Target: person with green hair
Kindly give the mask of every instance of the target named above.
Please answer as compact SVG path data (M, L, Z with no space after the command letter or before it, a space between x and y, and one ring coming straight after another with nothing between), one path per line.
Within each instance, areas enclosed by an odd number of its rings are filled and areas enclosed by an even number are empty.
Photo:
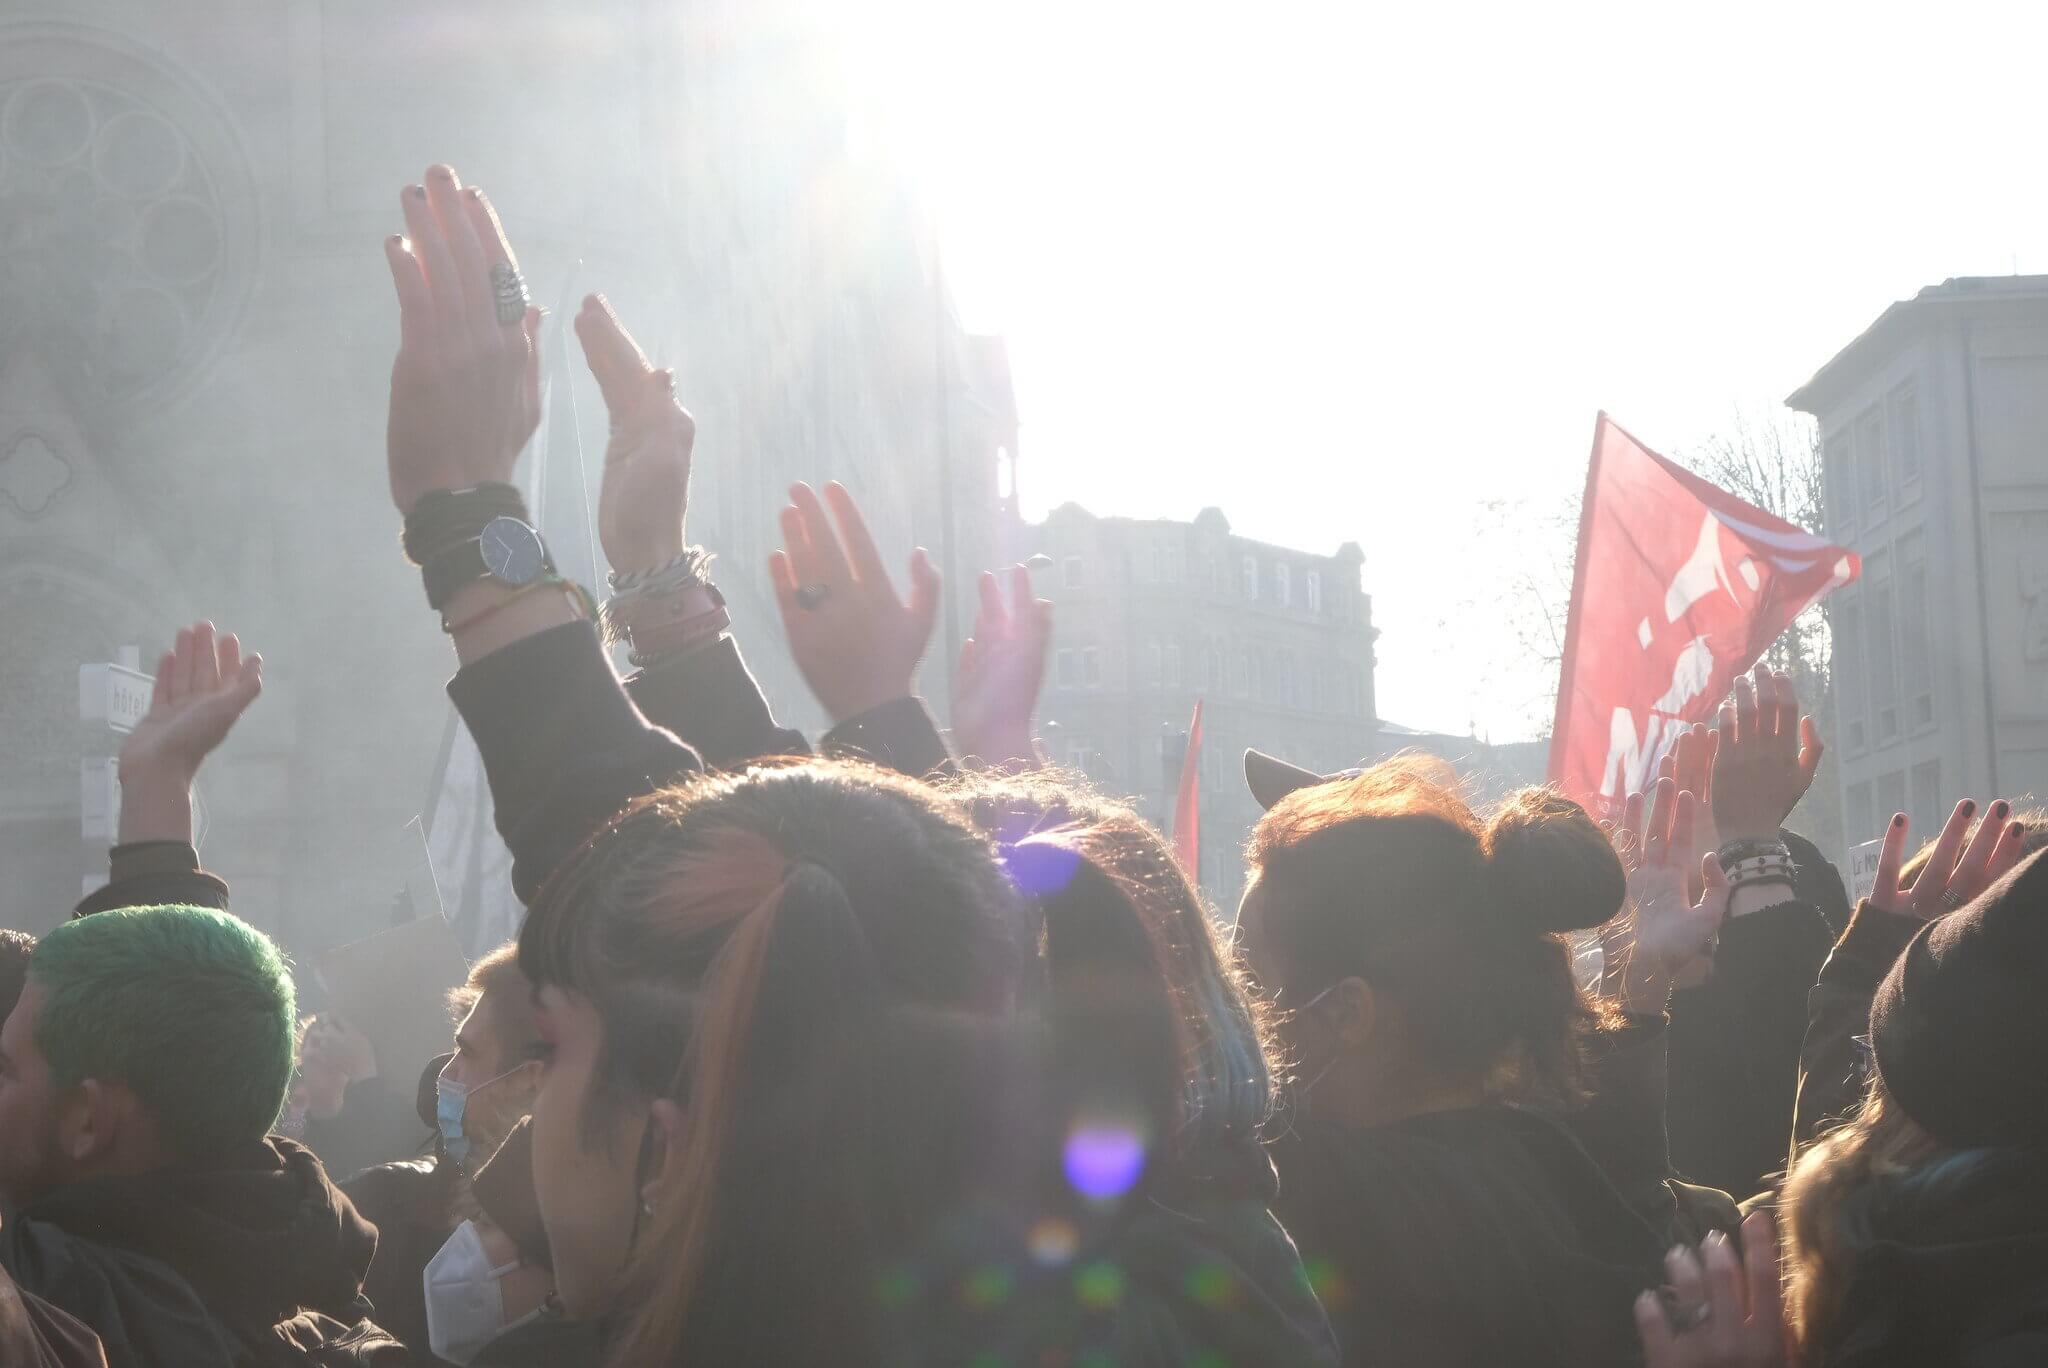
M270 1133L286 1099L295 1064L296 992L288 963L270 937L216 905L117 906L112 896L42 938L29 956L25 984L0 1030L0 1273L93 1329L111 1365L404 1364L406 1350L373 1324L361 1284L376 1246L376 1230L352 1208L309 1149ZM225 886L195 870L189 798L193 774L258 691L253 660L242 662L237 642L203 624L183 632L160 664L152 708L122 750L122 844L114 851L115 892L128 896L171 879ZM147 872L124 878L123 858Z

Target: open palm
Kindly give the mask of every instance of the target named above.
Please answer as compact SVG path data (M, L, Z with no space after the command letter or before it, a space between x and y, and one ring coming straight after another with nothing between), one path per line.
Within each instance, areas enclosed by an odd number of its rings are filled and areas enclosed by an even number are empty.
M144 770L190 780L262 689L260 655L243 655L239 639L232 633L217 635L213 623L202 622L179 632L174 647L159 660L150 709L121 748L120 767L124 782Z

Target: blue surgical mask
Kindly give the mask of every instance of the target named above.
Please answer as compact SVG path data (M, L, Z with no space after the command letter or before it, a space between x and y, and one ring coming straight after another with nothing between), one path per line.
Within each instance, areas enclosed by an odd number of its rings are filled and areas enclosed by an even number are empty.
M445 1066L436 1081L436 1119L445 1154L457 1164L465 1166L471 1149L471 1139L464 1133L464 1119L468 1098L518 1071L518 1066L473 1087L449 1078Z

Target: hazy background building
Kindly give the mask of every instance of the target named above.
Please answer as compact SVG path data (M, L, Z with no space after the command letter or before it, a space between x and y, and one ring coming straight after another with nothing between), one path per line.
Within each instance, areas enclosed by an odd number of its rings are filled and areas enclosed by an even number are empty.
M1821 424L1828 537L1862 552L1864 577L1831 597L1837 746L1831 770L1842 786L1848 842L1876 839L1893 811L1909 812L1917 834L1930 836L1960 796L2048 797L2048 275L1952 279L1891 306L1786 401Z
M1025 547L1053 562L1036 575L1039 592L1055 604L1053 660L1041 708L1044 739L1058 761L1087 771L1106 791L1131 798L1163 831L1170 828L1187 729L1197 697L1203 700L1201 883L1222 906L1233 907L1242 887L1242 847L1259 812L1242 779L1242 751L1251 746L1320 771L1354 765L1374 750L1375 716L1372 602L1362 587L1363 552L1350 542L1329 556L1279 547L1234 535L1220 509L1206 508L1191 522L1100 517L1066 503L1023 532Z
M233 880L238 910L303 953L381 926L417 838L406 827L430 807L449 715L436 693L454 661L397 549L383 472L386 387L397 321L379 240L399 228L398 190L438 159L489 190L517 244L536 301L556 311L546 363L549 412L525 469L537 514L567 574L600 579L593 524L605 419L565 324L584 291L604 291L658 361L673 366L699 425L690 535L714 549L747 653L790 721L822 724L786 656L764 569L789 481L842 479L863 498L892 560L926 544L958 590L925 684L941 700L976 568L1003 558L1017 423L1001 346L961 335L920 205L864 144L824 45L773 0L698 0L662 6L570 0L183 0L27 0L0 22L0 624L0 857L9 877L0 923L40 930L61 918L105 853L79 837L80 758L113 748L75 724L78 667L138 645L146 669L177 625L207 615L266 655L266 696L204 779L205 859Z

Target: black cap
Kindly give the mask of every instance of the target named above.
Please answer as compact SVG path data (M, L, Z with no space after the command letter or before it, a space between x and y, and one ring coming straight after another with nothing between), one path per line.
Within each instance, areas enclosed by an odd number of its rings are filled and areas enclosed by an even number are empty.
M2043 1001L2048 995L2048 850L2035 853L1973 902L1922 927L1879 987L1871 1007L1870 1030L1875 1066L1889 1093L1919 1127L1952 1147L2048 1143L2048 1034L2042 1030Z
M1255 799L1263 809L1269 810L1289 794L1301 788L1318 784L1356 777L1364 771L1356 768L1324 774L1295 765L1254 749L1247 749L1244 755L1244 767L1247 783Z

